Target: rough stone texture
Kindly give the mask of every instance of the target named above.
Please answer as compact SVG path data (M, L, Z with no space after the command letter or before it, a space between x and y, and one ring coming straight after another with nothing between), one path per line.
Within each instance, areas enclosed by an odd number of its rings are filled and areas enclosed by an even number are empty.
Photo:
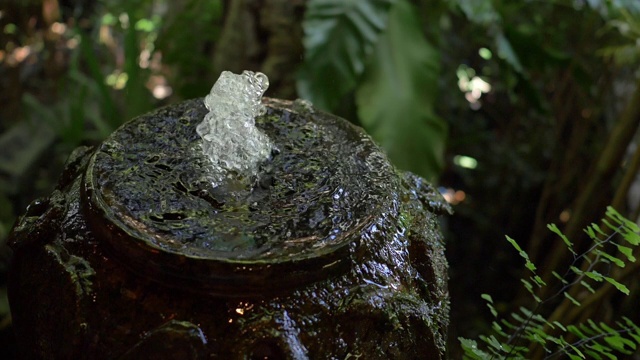
M272 139L279 152L260 166L259 175L249 181L230 180L214 190L207 180L206 157L194 149L198 136L194 129L207 111L198 99L157 110L127 123L96 149L78 148L71 157L56 190L47 198L34 202L12 231L10 242L15 254L10 276L10 301L19 348L23 358L126 359L148 358L213 359L444 359L448 315L447 266L436 216L450 210L433 187L416 176L395 170L381 151L363 131L334 116L288 102L267 99L268 113L257 119L257 126Z

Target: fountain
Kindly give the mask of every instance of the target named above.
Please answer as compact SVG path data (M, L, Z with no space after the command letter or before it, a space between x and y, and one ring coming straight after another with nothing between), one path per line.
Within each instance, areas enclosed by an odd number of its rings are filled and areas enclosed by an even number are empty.
M214 186L223 181L224 175L231 171L244 175L257 175L257 167L260 162L268 158L272 150L271 140L255 126L255 117L265 114L266 108L261 104L262 97L269 84L268 79L265 74L246 71L239 76L224 70L210 92L205 98L204 105L210 111L205 116L203 120L196 128L197 133L202 137L202 148L204 153L212 161L214 169L213 175Z
M241 75L223 74L207 98L187 101L144 114L119 128L97 148L78 147L69 159L56 189L49 197L32 203L13 229L9 239L15 255L10 275L10 302L21 355L26 358L131 359L150 358L195 359L295 359L338 358L397 359L444 359L448 317L447 266L436 216L451 211L434 188L419 177L394 169L378 146L362 130L333 115L316 110L308 102L260 99L268 82L264 75L246 72ZM247 101L236 101L239 93Z

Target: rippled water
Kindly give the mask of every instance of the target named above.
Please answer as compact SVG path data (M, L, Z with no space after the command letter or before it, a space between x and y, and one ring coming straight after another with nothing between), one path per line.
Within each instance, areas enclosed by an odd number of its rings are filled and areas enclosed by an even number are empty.
M301 258L330 251L345 244L354 232L360 231L392 203L391 198L398 187L397 175L382 152L364 132L341 119L326 113L309 111L291 102L284 104L267 100L267 112L256 120L257 127L270 138L275 150L269 158L257 163L255 174L239 173L224 177L215 185L210 181L219 171L200 150L194 129L206 111L200 99L162 109L137 119L114 133L103 145L96 158L95 173L105 201L131 226L153 235L153 242L161 248L195 256L234 259L256 259Z

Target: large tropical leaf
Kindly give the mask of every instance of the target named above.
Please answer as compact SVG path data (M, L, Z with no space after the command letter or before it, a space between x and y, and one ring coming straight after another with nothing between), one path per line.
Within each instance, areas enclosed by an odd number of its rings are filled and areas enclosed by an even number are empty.
M374 138L381 143L394 163L399 167L434 180L442 169L447 126L445 122L434 113L434 105L438 94L439 51L427 41L423 35L420 23L413 6L404 0L396 3L390 13L388 29L380 38L370 62L367 67L363 80L356 92L356 100L361 123Z
M452 4L457 4L467 17L468 19L474 23L488 26L497 23L501 21L501 17L495 8L491 0L455 0Z
M311 101L315 106L327 110L333 110L344 95L353 90L364 70L366 60L372 52L381 32L386 27L389 9L394 0L309 0L303 24L304 32L305 59L298 74L297 88L300 96Z

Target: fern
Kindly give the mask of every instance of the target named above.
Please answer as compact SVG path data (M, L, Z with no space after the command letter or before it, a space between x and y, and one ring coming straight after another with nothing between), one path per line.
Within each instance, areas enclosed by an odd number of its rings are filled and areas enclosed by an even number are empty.
M571 241L553 224L548 225L549 230L558 235L573 255L573 261L563 274L553 272L557 289L544 299L540 298L540 290L548 285L536 272L537 268L517 242L507 236L507 240L525 261L525 267L531 275L520 280L533 299L535 304L532 309L522 307L517 311L512 312L509 317L500 317L494 305L492 297L487 294L481 295L494 318L491 335L481 335L479 341L463 338L459 338L466 359L526 359L532 356L531 350L538 346L544 349L545 360L565 355L571 360L586 359L616 359L619 354L630 355L634 353L640 343L640 328L631 319L624 317L613 326L588 320L580 324L564 324L541 315L544 306L563 298L575 307L583 306L575 294L580 290L585 290L594 295L606 286L612 286L621 293L629 296L629 289L609 274L614 267L623 267L636 261L634 251L640 243L640 230L636 224L620 215L614 208L607 207L606 218L602 220L604 229L593 223L584 230L593 242L590 248L580 254L576 252Z

